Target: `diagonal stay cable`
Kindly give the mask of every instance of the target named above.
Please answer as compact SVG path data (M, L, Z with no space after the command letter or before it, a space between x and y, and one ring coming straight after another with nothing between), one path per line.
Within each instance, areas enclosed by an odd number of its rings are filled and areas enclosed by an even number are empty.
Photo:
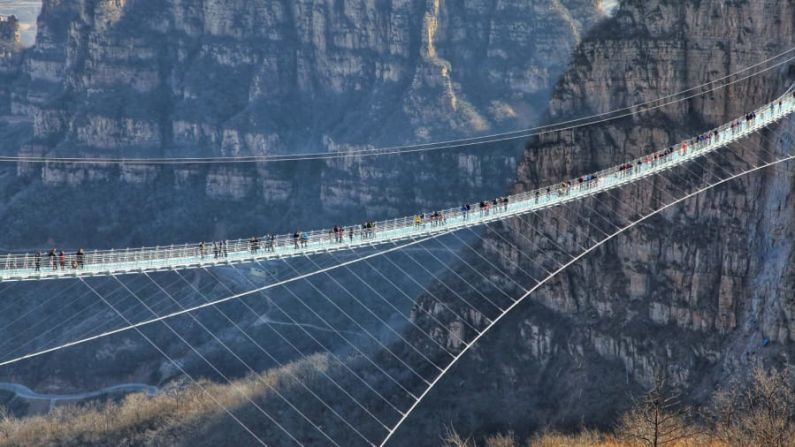
M388 427L367 409L360 401L355 398L324 371L318 371L349 398L376 422L380 424L383 428L388 430ZM311 394L354 431L359 432L349 422L340 415L324 400L319 396L302 380L290 372L294 379L299 383ZM272 329L275 333L297 353L301 356L305 355L301 350L297 348L293 342L276 330ZM205 269L206 273L211 277L224 289L230 293L234 293L231 289L210 271ZM272 361L281 366L282 364L276 357L271 354L258 342L252 340ZM255 317L259 318L259 314L249 305L244 301L240 301ZM369 443L371 442L362 435L359 435ZM298 324L293 324L290 326L301 326ZM237 272L240 270L233 269ZM285 313L279 308L283 314Z
M393 288L402 296L406 298L413 306L416 306L416 301L407 294L404 289L399 286L379 269L374 266L368 261L364 261L365 264L382 279L388 283ZM445 326L430 310L420 307L420 310L436 323L440 326ZM445 347L443 347L443 350L448 353L452 357L456 356ZM454 313L444 302L439 303L452 313ZM441 346L438 342L437 345Z
M648 219L688 199L732 180L778 164L793 160L795 156L788 156L744 171L699 189L661 207L620 229L578 255L550 275L523 295L503 313L499 316L471 341L467 343L454 360L446 367L444 372L434 379L431 386L426 389L398 423L393 428L380 445L385 446L400 427L422 401L446 374L471 348L475 344L512 310L521 303L531 294L550 280L584 257L611 240Z
M152 324L161 321L174 318L192 312L252 295L259 292L294 282L348 265L353 264L405 248L445 234L446 233L437 233L418 240L408 242L348 261L340 265L335 265L301 275L223 298L207 303L190 307L184 310L176 311L154 318L131 324L124 327L111 330L89 337L69 342L50 348L31 353L12 359L0 362L0 367L5 366L67 348L83 344L92 341Z
M261 445L267 447L267 444L259 437L241 420L235 415L214 396L202 385L195 379L182 367L180 363L175 360L162 349L150 338L143 333L137 326L134 330L162 355L174 366L193 383L201 389L216 405L236 422ZM91 290L95 295L118 315L122 320L127 318L121 313L108 301L99 293L83 278L78 279Z
M381 393L376 390L362 377L350 368L350 366L316 337L306 330L305 326L299 324L296 320L279 305L274 300L273 305L297 327L314 342L324 350L330 354L340 365L360 381L369 390L394 411L402 416L403 412L399 409ZM233 265L232 268L245 280L253 286L254 283ZM297 300L301 300L290 288L284 287L285 291ZM330 381L336 384L340 389L345 389L330 377L328 377ZM388 428L376 416L371 416L381 423L388 431ZM288 342L299 354L300 350L294 346L291 342ZM259 262L255 262L266 271L267 271ZM351 399L358 403L359 401L351 396ZM371 413L362 405L366 412Z
M353 430L356 435L360 437L369 444L373 443L363 435L326 402L315 393L295 374L290 371L288 374L307 391L346 425ZM215 309L230 323L263 353L269 357L273 362L280 366L284 366L277 359L236 322L225 312L216 306ZM175 274L196 293L206 301L210 301L210 298L196 286L185 278L179 271L175 271ZM274 389L288 404L333 443L338 444L333 440L318 426L313 422L284 397L281 393Z
M461 243L463 245L472 252L476 254L482 260L490 265L501 274L506 277L510 278L511 275L506 274L503 270L498 267L491 261L484 257L480 252L465 241L456 234L452 234L452 236L456 237ZM511 279L512 282L521 290L527 290L522 285ZM513 300L511 297L511 303Z
M340 312L386 352L404 366L415 376L422 381L428 383L425 378L405 362L355 319L334 302L335 301L313 283L307 279L307 284L328 302ZM349 340L324 318L318 314L315 310L307 306L307 308L329 328L335 330L336 334L344 340L360 354L371 364L389 378L400 388L411 397L416 398L416 396L401 383L387 372L372 359L368 356L354 343ZM294 266L285 261L289 268L298 273ZM299 300L304 305L303 300Z
M343 290L346 294L352 298L371 315L382 324L400 340L419 355L432 366L441 371L441 368L402 336L376 313L367 306L358 298L345 286L335 278L327 273L325 275L338 287ZM319 266L312 258L307 258L317 269ZM389 304L387 300L381 296L382 300ZM376 292L377 295L381 295Z
M446 310L456 317L457 320L460 321L476 333L479 332L475 327L471 325L465 317L454 310L443 300L442 300L425 285L422 284L418 281L397 263L388 257L384 257L385 260L417 286L427 295L433 298L435 302L444 306ZM473 308L469 303L464 301L464 302L468 308ZM435 280L438 280L438 277L434 277Z
M264 416L273 423L298 445L302 445L298 440L266 411L260 405L255 402L238 386L226 375L221 371L203 354L174 329L172 325L166 321L161 321L169 330L173 334L183 343L196 355L201 359L217 374L247 401L252 405ZM122 288L137 299L145 308L150 309L140 297L127 287L127 285L114 275L110 275ZM195 316L193 320L199 323ZM150 311L154 314L157 315L154 311Z
M409 317L403 313L380 292L375 289L371 284L349 267L344 268L361 283L378 296L398 314L417 330L430 340L451 357L455 356L450 352L433 337L428 333L426 332ZM329 253L330 257L336 261L339 262L338 258L333 254ZM401 289L395 289L403 295L403 296L408 297ZM414 304L414 302L410 297L408 301Z
M24 330L31 331L37 334L30 339L17 345L9 351L4 353L1 358L5 358L23 350L28 346L36 344L37 340L43 339L54 333L66 328L63 332L67 339L72 334L77 334L80 328L77 325L69 327L75 321L79 322L78 318L88 313L94 308L102 305L102 301L93 303L65 318L57 315L54 318L58 321L53 325L50 318L39 319ZM67 307L83 299L84 297L94 295L89 289L77 295L75 299L71 300ZM114 294L122 292L116 289L105 296L106 299L110 299ZM20 338L19 333L16 336L7 341L3 346L7 345ZM110 320L99 325L98 327L103 327L106 325L114 324L116 320ZM90 329L81 333L86 334L94 331L98 328L95 326ZM47 328L40 333L40 328ZM80 284L78 281L74 284Z
M121 304L128 300L133 301L135 300L127 294L125 295L116 306L123 314L127 315L129 320L134 321L138 321L142 318L147 318L143 313L148 311L142 308L139 303L133 302L128 308L122 308ZM95 325L91 329L80 332L65 332L65 339L69 339L70 337L81 338L88 336L93 333L101 332L114 325L116 322L112 320ZM135 289L137 294L141 295L152 285L148 283L144 283L141 287ZM167 299L163 298L162 300L157 300L152 304L152 308L156 310ZM111 292L106 295L106 299L110 299L117 291L120 293L124 291L117 287ZM82 313L90 309L95 305L91 305L85 309ZM176 282L169 284L169 287L176 283ZM140 307L140 311L136 310ZM102 304L101 302L96 304Z
M78 284L77 282L73 282L70 286L61 289L56 293L45 299L36 305L31 307L23 314L16 318L12 321L3 325L0 329L0 333L4 332L7 329L17 323L24 318L35 312L45 305L62 296ZM6 314L8 308L4 308L0 313L2 315ZM1 295L6 293L6 290L10 287L5 287L0 294Z
M446 263L434 254L423 245L420 246L425 249L425 252L438 263L443 266L457 278L466 285L472 289L485 300L496 306L494 302L485 295L482 291L475 287L454 268L448 263ZM474 269L469 262L459 257L455 250L445 243L441 242L441 238L437 238L435 241L439 244L455 257L459 259L460 262L466 265L471 269ZM496 290L497 290L512 302L514 300L510 296L497 286ZM460 241L464 241L455 233L451 233L452 236L456 237Z
M425 265L419 261L410 253L404 251L400 253L406 258L410 259L414 264L418 266L429 275L434 278L437 283L441 285L455 296L461 301L466 304L468 308L477 310L478 308L469 301L464 298L458 291L451 287L445 282L441 280L440 275L443 272L435 273L432 271ZM503 312L503 309L490 301L487 301L488 304L499 312ZM488 321L492 321L482 312L481 312ZM447 269L447 265L441 264L443 268Z
M535 283L540 281L533 275L528 272L520 266L517 262L512 259L508 258L505 259L510 259L510 262L514 264L516 268ZM490 282L496 287L498 287L495 281L479 270L472 267L471 264L467 263L467 267L471 270L475 272L485 279ZM489 225L492 223L490 222L483 225L485 230L484 234L480 235L470 228L468 228L472 233L479 236L482 241L486 234L492 234L496 233L495 231L487 232L492 229ZM521 217L519 216L514 216L510 219L505 219L510 220L516 219ZM461 259L461 255L455 254L458 259ZM514 299L508 295L509 298L512 302ZM502 291L503 295L507 292Z
M0 358L4 358L20 351L30 345L52 333L57 331L65 326L79 315L88 309L76 312L68 317L62 315L53 317L59 321L55 324L52 323L53 318L41 318L31 323L13 336L4 337L2 346L4 350L7 345L14 345L9 351L3 353ZM86 297L92 295L90 291L86 290L69 302L68 307ZM19 340L26 331L32 332L36 335L26 341ZM89 308L94 306L90 304ZM79 282L74 283L79 284Z
M523 268L518 261L514 260L510 257L505 257L513 263L515 267L525 275L531 279L536 283L541 282L533 275L532 275ZM508 243L507 239L503 236L499 230L496 230L491 227L491 223L485 224L485 227L492 232L486 234L493 234L498 236L503 242ZM513 244L509 244L516 250L518 255L524 255L523 251L517 246ZM515 216L514 220L515 219L519 220L520 224L524 222L523 220L523 216ZM537 249L538 247L535 242L531 241L527 239L531 246ZM546 270L541 263L537 263L537 267L538 267L542 270L546 271Z
M188 314L194 322L195 322L221 346L237 360L264 385L271 389L274 393L318 431L322 435L333 444L339 446L335 441L302 412L274 386L263 378L261 374L235 352L193 314ZM161 292L175 303L179 307L184 309L183 305L169 292L165 289L147 273L143 273L145 277L155 285ZM219 312L222 316L245 336L252 340L245 331L242 330L237 323L230 319L219 307L215 306L212 308ZM178 277L200 296L204 296L201 292L196 289L192 284L185 280L179 272L175 271ZM283 430L287 430L277 423L276 425Z
M22 350L26 347L31 345L38 339L45 337L71 324L77 318L91 310L96 306L104 304L101 302L91 304L67 318L60 320L56 325L46 326L48 319L38 321L31 326L31 330L45 323L45 325L48 329L29 340L17 346L10 351L0 356L0 358L4 358ZM114 324L115 320L111 320L99 324L79 333L76 337L79 338L87 337L89 333L96 333L96 331ZM71 334L77 334L79 328L76 326L63 332L67 340ZM106 295L106 299L110 299L114 294L122 292L118 288ZM79 295L77 299L72 301L72 303L93 292L87 291L83 294ZM126 310L116 306L123 314L136 306L134 305ZM147 286L139 288L139 293ZM135 320L128 317L131 321ZM79 284L79 282L74 283Z

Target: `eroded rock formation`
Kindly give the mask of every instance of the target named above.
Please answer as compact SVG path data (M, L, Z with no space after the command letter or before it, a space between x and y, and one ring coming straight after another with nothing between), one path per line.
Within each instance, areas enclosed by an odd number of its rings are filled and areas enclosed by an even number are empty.
M535 293L476 348L414 421L440 425L452 420L460 431L510 429L525 432L549 425L570 429L581 423L608 426L627 403L627 393L650 385L656 371L663 371L696 402L703 402L715 388L761 364L786 365L793 352L793 253L791 241L795 230L792 174L783 168L761 172L704 194L632 230L582 260ZM689 1L679 2L625 0L613 17L588 34L575 52L571 66L554 90L548 118L557 121L615 109L661 97L732 73L792 47L795 36L795 10L792 2L773 0L752 2ZM556 179L568 178L617 164L728 121L782 94L795 80L792 62L725 89L623 120L543 137L529 143L518 169L517 191L534 189ZM508 222L484 241L483 248L504 269L522 278L516 264L530 271L539 271L539 264L555 265L539 254L543 251L565 262L560 246L573 253L614 230L603 216L620 225L681 192L681 187L694 179L704 182L792 150L792 121L730 149L735 155L722 155L713 163L696 165L683 175L665 176L579 206L544 212L539 216ZM450 340L460 337L460 332L448 327ZM493 417L495 407L513 409ZM440 312L452 325L456 317Z

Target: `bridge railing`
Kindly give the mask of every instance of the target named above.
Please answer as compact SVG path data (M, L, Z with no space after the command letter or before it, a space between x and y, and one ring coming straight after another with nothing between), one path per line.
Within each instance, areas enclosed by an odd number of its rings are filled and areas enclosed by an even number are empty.
M489 206L482 207L476 202L468 212L459 207L426 213L418 226L415 215L373 222L372 229L364 225L347 226L343 228L342 240L330 229L303 232L275 235L271 244L267 236L260 236L255 239L240 239L203 243L131 248L120 250L95 250L81 254L73 252L61 254L8 254L0 258L0 279L17 274L35 275L77 273L87 270L94 272L128 271L209 264L245 259L289 256L343 248L352 245L367 245L370 241L379 243L400 238L417 237L441 230L450 222L460 226L472 221L491 220L501 212L539 209L626 183L640 176L647 176L691 159L706 151L713 150L771 123L792 112L795 107L795 93L788 93L742 117L675 145L600 171L537 189L507 196L508 203L484 201ZM436 220L430 219L435 213L441 217ZM749 118L752 112L756 118ZM350 232L353 227L353 239Z

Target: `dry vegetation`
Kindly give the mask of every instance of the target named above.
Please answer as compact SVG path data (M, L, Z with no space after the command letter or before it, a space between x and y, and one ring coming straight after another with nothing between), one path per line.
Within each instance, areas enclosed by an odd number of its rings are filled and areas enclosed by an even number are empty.
M621 417L612 433L582 430L574 435L547 431L524 440L512 433L499 434L483 438L467 437L451 429L447 430L442 444L446 447L565 447L588 446L617 447L711 447L760 445L776 447L795 446L795 396L789 371L770 371L756 370L749 381L732 385L716 393L711 408L697 413L680 404L679 395L665 386L665 381L660 379L646 395L635 401L631 410ZM208 382L180 386L152 397L134 393L121 401L76 407L58 407L49 415L17 419L0 408L0 446L173 445L223 413L218 404L233 410L245 404L248 398L265 398L272 392L272 388L283 390L294 387L297 377L304 381L311 381L322 371L330 370L326 356L316 355L259 376L252 376L224 385Z
M748 384L735 383L715 394L712 408L699 414L682 405L677 393L667 388L663 379L658 378L653 388L641 399L635 401L632 409L620 418L613 433L601 433L585 430L573 435L553 432L543 433L521 442L513 433L490 436L479 441L471 437L466 437L451 429L447 431L443 447L575 447L586 446L609 447L719 447L750 446L795 447L795 391L791 385L791 371L765 371L757 368Z
M217 417L222 411L219 404L232 410L244 403L247 397L267 396L273 387L279 389L293 386L296 382L295 377L311 380L312 376L328 369L327 358L322 355L316 355L258 376L251 376L224 385L203 381L198 384L190 384L150 397L140 393L129 395L119 403L112 402L78 407L57 407L49 415L16 419L4 411L0 412L0 446L12 446L117 445L146 445L150 439L179 439L179 434L188 432L204 421Z

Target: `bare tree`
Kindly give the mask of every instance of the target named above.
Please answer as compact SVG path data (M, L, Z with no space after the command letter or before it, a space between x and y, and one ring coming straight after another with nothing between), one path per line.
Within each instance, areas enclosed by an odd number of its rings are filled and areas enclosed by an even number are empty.
M666 446L686 440L695 436L696 430L690 427L687 422L689 410L681 405L680 395L669 390L662 374L656 374L655 383L651 390L640 400L633 399L634 403L633 408L622 416L617 427L617 434L627 442L655 447Z
M474 441L469 437L465 438L458 433L452 426L445 428L445 432L443 440L443 447L475 447Z
M745 385L736 383L726 389L719 391L714 398L714 411L716 432L719 438L730 445L763 445L773 447L795 446L795 425L792 420L795 416L795 392L790 384L791 371L787 369L782 371L774 369L769 372L757 367L753 373L753 379Z

